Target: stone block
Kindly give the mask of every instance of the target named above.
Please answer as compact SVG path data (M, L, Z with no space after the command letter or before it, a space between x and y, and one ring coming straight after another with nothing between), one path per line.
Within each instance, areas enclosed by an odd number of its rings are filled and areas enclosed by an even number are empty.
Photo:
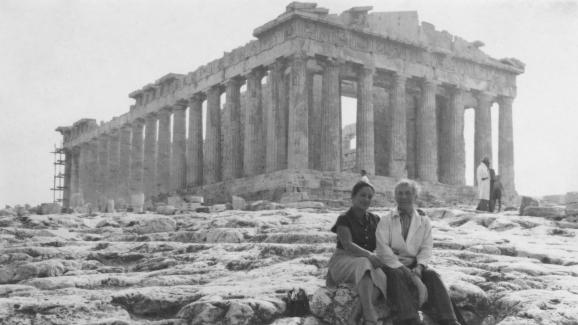
M190 203L200 203L200 204L204 203L204 199L202 196L186 195L183 198L185 202Z
M320 209L325 208L325 204L321 202L311 201L302 201L298 202L289 202L284 204L286 208L311 208Z
M144 211L145 198L144 193L137 193L131 195L131 203L132 211L135 213L143 213Z
M180 207L184 201L180 196L169 196L167 199L167 205L176 207Z
M521 202L519 210L519 215L524 215L524 211L526 207L531 206L539 206L539 201L531 197L526 196L522 196Z
M181 207L181 210L186 211L198 211L196 210L202 207L202 204L200 203L183 203Z
M573 203L575 204L567 204L565 210L565 214L568 216L577 216L578 214L578 203Z
M177 209L175 206L171 205L159 205L158 207L157 205L156 211L157 213L165 215L173 215L176 213Z
M528 206L524 208L523 215L528 216L544 217L550 219L562 219L566 214L564 208L560 207L548 207L532 206Z
M233 194L231 202L232 206L232 209L237 210L243 210L246 208L247 204L245 200L241 197L237 196L235 196Z
M112 213L116 212L115 207L115 201L111 199L109 200L107 200L106 208L106 212L111 213Z
M41 214L45 215L50 214L59 214L61 211L61 206L57 203L42 203L40 207L40 210Z
M209 207L209 209L210 213L221 212L227 210L227 205L225 204L217 204Z
M578 204L578 192L567 192L565 196L565 203L568 204L574 204L572 203Z

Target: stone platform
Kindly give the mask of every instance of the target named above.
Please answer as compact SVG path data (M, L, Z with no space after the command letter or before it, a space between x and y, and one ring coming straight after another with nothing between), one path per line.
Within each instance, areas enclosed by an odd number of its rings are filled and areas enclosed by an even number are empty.
M353 186L360 178L358 174L347 172L325 172L314 170L283 170L274 172L196 187L188 187L182 194L201 195L210 204L230 202L232 195L240 196L247 200L267 200L281 202L294 202L311 200L329 203L334 202L338 204L342 202L349 204L350 192ZM459 186L428 182L420 182L421 190L421 206L475 205L476 197L475 187L467 186ZM370 179L377 192L373 204L380 206L390 206L394 201L393 189L398 179L384 176L374 176Z

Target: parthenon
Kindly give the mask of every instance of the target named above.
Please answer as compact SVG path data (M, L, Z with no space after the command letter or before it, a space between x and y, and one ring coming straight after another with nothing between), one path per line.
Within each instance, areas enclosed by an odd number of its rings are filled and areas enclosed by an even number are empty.
M492 157L492 132L497 132L499 141L497 165L506 193L515 193L512 103L516 95L516 76L524 72L524 64L515 58L495 59L479 50L484 44L479 41L470 42L418 20L417 12L371 12L372 7L355 7L336 15L312 3L293 2L276 18L255 29L253 35L256 39L191 72L184 74L170 73L128 95L135 101L127 113L99 125L94 119L81 119L72 125L55 129L63 135L65 154L64 207L70 207L76 199L102 207L102 202L114 200L128 204L139 197L150 198L167 193L201 193L218 201L219 195L274 196L280 185L296 179L297 192L319 197L324 195L328 175L332 175L332 186L341 187L340 177L355 178L363 168L372 176L393 180L405 177L419 180L426 188L430 186L459 192L465 188L466 161L464 133L464 116L466 108L475 110L474 159L477 165L484 156ZM353 162L346 165L342 140L342 97L354 98L357 103ZM499 108L499 128L492 131L491 108L496 102Z

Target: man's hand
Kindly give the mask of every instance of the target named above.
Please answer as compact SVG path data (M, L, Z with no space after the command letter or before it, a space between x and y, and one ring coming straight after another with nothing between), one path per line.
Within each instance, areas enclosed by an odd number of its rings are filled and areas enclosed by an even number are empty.
M412 272L416 275L421 279L422 277L422 273L424 266L422 264L418 264L417 266L412 269Z

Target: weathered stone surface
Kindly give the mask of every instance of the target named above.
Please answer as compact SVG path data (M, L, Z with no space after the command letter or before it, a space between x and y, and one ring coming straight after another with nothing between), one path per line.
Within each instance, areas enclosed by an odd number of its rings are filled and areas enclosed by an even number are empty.
M138 225L134 226L133 231L139 234L146 234L162 232L171 232L176 230L176 223L173 218L163 217L149 217L149 218L138 220Z

